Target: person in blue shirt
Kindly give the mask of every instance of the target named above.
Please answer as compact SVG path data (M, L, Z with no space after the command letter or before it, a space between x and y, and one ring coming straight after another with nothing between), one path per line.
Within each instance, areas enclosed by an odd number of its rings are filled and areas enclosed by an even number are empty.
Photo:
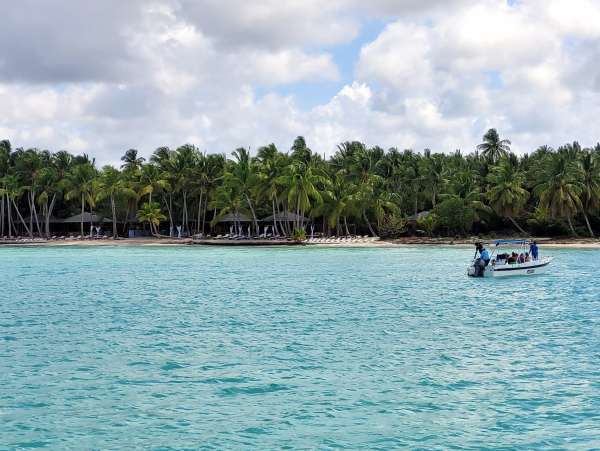
M533 241L530 245L530 253L532 260L537 260L538 258L538 247L535 241Z
M490 256L488 251L484 248L482 243L476 243L476 253L479 253L479 258L475 261L476 275L478 277L483 277L485 269L485 267L489 264L490 260Z
M486 266L488 265L490 261L490 257L489 253L482 243L479 243L478 247L478 251L481 259L484 261Z

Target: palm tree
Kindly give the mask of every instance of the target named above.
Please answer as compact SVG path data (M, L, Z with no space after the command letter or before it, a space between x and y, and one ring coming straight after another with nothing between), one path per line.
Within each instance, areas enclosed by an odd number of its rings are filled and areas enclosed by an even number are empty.
M176 193L181 193L181 222L184 233L190 233L189 222L188 195L192 189L191 182L193 178L195 170L200 153L196 147L190 144L186 144L177 148L174 153L174 157L170 163L170 170L173 182L173 188Z
M57 201L62 195L67 186L66 180L73 163L73 156L65 151L60 151L51 155L51 163L41 170L41 192L38 198L38 203L42 205L42 210L45 221L45 228L46 236L50 237L50 219L53 213Z
M59 172L53 162L40 169L37 179L37 183L40 192L37 197L36 201L41 208L42 216L44 219L44 232L46 237L50 238L50 219L56 202L57 196L62 192L62 186Z
M116 202L116 198L119 196L124 196L130 198L135 198L138 194L131 188L118 170L111 166L105 166L102 171L99 182L99 190L97 200L109 199L111 208L113 229L112 233L114 238L118 237L117 225Z
M404 207L415 215L418 213L420 202L423 198L425 181L423 172L423 166L420 155L416 154L411 149L406 149L399 156L400 160L399 165L395 170L394 178L396 181L394 191L401 193Z
M306 142L303 136L299 136L295 139L291 149L291 157L296 160L301 161L306 164L308 164L312 161L313 155L311 149L307 147Z
M242 148L237 148L232 154L235 160L230 163L228 168L223 176L223 182L231 187L238 192L244 198L251 213L256 233L258 233L258 221L253 203L252 198L257 187L258 176L256 166L251 159L248 149Z
M96 170L90 162L75 165L67 175L65 180L66 184L66 189L65 198L68 200L79 198L81 207L81 219L80 226L81 235L85 236L84 227L84 216L86 202L90 207L90 215L95 202L94 196L96 187L94 185L96 182Z
M178 176L175 172L175 159L176 153L167 147L160 147L155 150L150 159L152 164L154 164L158 166L160 173L160 179L165 181L162 191L162 199L168 214L170 228L170 236L173 236L174 228L174 212L173 197L177 183Z
M369 211L375 217L377 229L379 229L383 220L387 213L396 213L398 210L399 195L385 190L383 179L378 176L371 175L368 179L359 184L356 191L350 198L354 209L356 209L366 224L372 236L379 236L369 219Z
M483 138L483 143L477 146L478 150L482 151L483 156L487 158L491 163L495 163L502 157L507 155L510 151L511 142L506 139L501 139L496 129L492 128L487 131Z
M168 181L162 178L162 174L160 168L155 164L151 163L142 165L139 176L140 194L139 192L140 197L148 195L148 202L152 203L153 199L152 198L155 192L169 188Z
M581 181L582 189L581 200L582 198L582 211L590 236L595 237L587 214L592 213L600 208L600 154L591 152L589 150L582 154L580 162L582 175L583 176Z
M278 181L287 188L287 199L289 205L294 205L296 214L295 229L303 229L303 218L306 212L310 210L312 205L311 201L316 201L319 205L322 201L322 197L318 185L325 186L329 183L328 178L318 170L313 163L305 163L304 161L294 160L287 167L284 175L278 178Z
M136 174L140 171L145 158L138 156L138 150L134 149L128 149L125 153L121 158L122 163L121 169L128 173Z
M8 204L8 200L4 192L4 188L1 181L3 177L7 175L10 163L11 145L10 141L6 140L1 140L0 143L0 212L0 237L3 237L5 232L5 198Z
M426 150L424 154L424 158L421 161L421 167L419 172L421 173L421 183L423 187L430 194L432 207L435 207L439 195L442 191L446 182L444 159L443 155L437 154L431 155L430 151Z
M529 197L529 193L524 187L525 178L524 174L507 159L501 159L498 165L492 167L487 179L490 187L487 193L487 198L491 206L497 214L503 217L507 217L523 235L525 232L514 219L521 211L526 202Z
M138 210L137 216L138 220L144 222L148 222L151 232L154 236L159 237L158 229L160 222L165 220L166 216L161 212L159 204L155 202L147 202L142 205L141 210Z
M198 202L196 226L196 233L204 233L205 229L206 215L210 196L214 188L216 182L221 178L226 159L223 155L217 154L212 154L208 155L204 153L199 153L196 164L193 170L191 181L191 185L193 190L193 194L198 196Z
M229 161L224 154L204 154L191 144L172 149L159 147L147 162L132 148L122 157L122 167L103 170L98 178L91 156L22 148L13 151L9 141L0 141L0 235L20 233L50 235L50 218L55 210L65 216L78 204L82 214L81 234L84 234L83 218L87 208L92 214L98 200L100 206L112 209L113 219L122 212L137 212L139 198L151 205L158 201L173 230L175 222L183 224L184 233L204 231L206 221L213 224L227 212L252 216L252 229L258 230L258 215L272 214L274 234L292 234L292 227L301 228L303 215L322 222L324 231L334 229L337 234L349 233L349 222L374 234L384 234L404 216L428 207L436 210L436 224L450 232L468 233L484 214L493 210L521 232L519 213L526 210L547 212L562 221L536 221L535 229L553 234L560 233L560 224L568 222L572 234L583 224L591 236L594 232L593 227L600 219L600 144L593 150L583 150L577 142L567 144L556 151L546 145L522 157L510 153L510 143L491 128L474 153L433 154L428 148L421 154L412 150L369 148L359 141L341 143L333 156L327 160L310 149L302 136L296 137L289 153L280 153L274 145L260 147L254 159L246 148L237 149ZM283 211L294 211L298 217L294 225L277 219Z
M541 165L538 169L537 177L534 188L534 193L539 196L540 203L540 207L548 209L553 218L559 217L567 220L571 233L577 237L572 221L573 216L582 209L582 203L581 198L583 191L581 182L582 178L581 170L576 161L569 160L567 152L563 152L559 149L558 153L549 155L543 160Z
M206 184L206 190L205 199L202 216L202 233L206 232L205 231L206 216L208 207L210 200L214 195L217 188L223 179L223 175L226 164L226 158L224 154L211 154L206 156L206 176L205 180Z
M231 213L234 218L238 218L243 214L247 214L247 203L239 191L233 185L224 184L217 187L210 203L210 208L214 209L217 213L213 217L211 225L215 225L221 218L227 214ZM234 222L235 230L237 234L241 234L241 223L236 219Z
M282 187L279 179L283 173L285 165L287 162L285 156L279 153L274 144L259 148L257 154L258 170L257 179L257 195L258 199L270 201L271 210L273 217L273 231L275 235L280 235L277 218L279 211L280 198L282 191ZM284 233L283 226L281 232Z
M336 228L336 234L341 235L341 218L343 221L344 231L346 235L350 234L348 226L347 218L355 212L355 206L353 200L356 193L356 185L346 179L339 171L333 178L330 184L322 193L323 199L323 205L321 209L321 213L329 228Z
M35 200L37 195L39 179L39 172L44 166L49 164L49 154L39 152L37 148L27 149L18 149L13 155L13 162L14 170L27 194L26 198L29 208L29 226L28 228L30 236L33 236L34 229L33 227L35 223L39 235L41 235L41 229L37 213L36 204ZM44 156L46 161L42 161Z
M16 228L12 222L12 209L13 207L25 230L29 236L32 236L32 231L27 225L18 207L18 201L25 191L26 188L21 184L18 178L14 175L8 175L3 178L2 183L4 187L0 192L2 195L7 197L8 209L8 221L9 237L12 237L11 232L11 224L16 233Z

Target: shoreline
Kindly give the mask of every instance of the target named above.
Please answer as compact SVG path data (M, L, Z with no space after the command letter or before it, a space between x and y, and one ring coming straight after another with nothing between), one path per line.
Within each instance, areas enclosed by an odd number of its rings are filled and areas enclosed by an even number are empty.
M104 240L88 240L16 241L0 241L0 247L38 247L103 246L131 246L135 247L152 246L201 246L242 247L257 246L270 247L293 246L324 248L390 248L413 247L471 247L477 239L485 242L494 241L490 239L481 239L417 238L409 237L392 240L381 240L365 242L306 243L282 242L254 240L246 241L229 241L209 240L195 241L189 238L183 239L159 238L126 238L115 240L110 239ZM600 249L600 240L588 238L559 238L555 239L547 238L537 238L540 247L547 248L563 248Z

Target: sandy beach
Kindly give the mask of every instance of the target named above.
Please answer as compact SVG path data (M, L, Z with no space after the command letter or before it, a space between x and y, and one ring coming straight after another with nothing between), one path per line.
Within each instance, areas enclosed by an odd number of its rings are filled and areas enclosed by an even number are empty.
M198 245L225 246L231 245L242 246L250 244L239 241L232 243L214 240L209 243L195 241L189 238L182 239L160 238L126 238L115 240L110 239L104 240L78 240L0 241L0 246L14 247L45 246L59 247L82 246L176 246ZM363 242L356 242L344 241L332 243L304 243L305 246L312 246L322 248L391 248L413 246L421 246L428 247L437 246L441 247L452 246L463 247L472 246L475 241L489 242L499 238L490 239L482 238L456 239L440 238L407 237L402 239L390 240L382 240ZM588 238L535 238L541 247L552 248L563 248L600 249L600 240ZM255 240L251 244L256 245L271 246L275 243L267 241L261 242Z

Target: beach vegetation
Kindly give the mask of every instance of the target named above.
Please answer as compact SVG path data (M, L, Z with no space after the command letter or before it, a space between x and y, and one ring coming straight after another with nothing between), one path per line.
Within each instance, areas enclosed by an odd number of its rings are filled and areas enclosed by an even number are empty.
M301 242L306 240L306 231L302 228L295 228L292 234L292 239L295 241Z
M117 164L98 167L94 158L87 154L75 155L65 151L54 152L35 148L14 148L8 140L0 140L0 237L33 236L49 237L65 226L60 220L79 215L79 233L84 236L89 222L99 217L110 223L112 237L127 235L128 229L141 227L153 235L182 236L212 233L240 235L294 237L297 230L327 235L368 235L389 238L419 231L428 235L469 235L475 233L531 234L552 236L566 234L595 236L600 226L600 145L585 148L575 141L556 148L542 146L531 152L518 155L511 151L511 142L493 128L482 136L482 143L470 151L435 152L429 149L419 152L409 149L370 147L358 141L341 142L329 158L310 148L303 137L296 137L289 149L283 151L270 143L255 150L240 147L227 154L205 152L188 143L175 148L158 147L145 159L137 149L127 149Z

